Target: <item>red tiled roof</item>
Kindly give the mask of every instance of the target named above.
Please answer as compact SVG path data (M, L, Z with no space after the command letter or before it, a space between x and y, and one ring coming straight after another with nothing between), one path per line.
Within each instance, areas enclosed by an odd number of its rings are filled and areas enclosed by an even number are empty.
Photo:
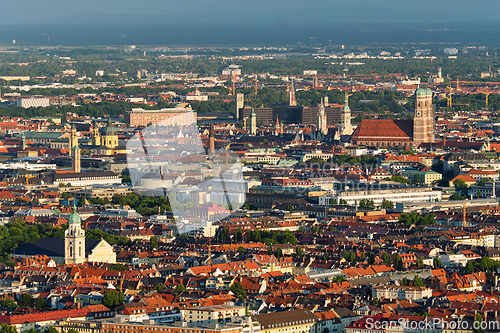
M358 126L353 134L353 137L392 137L400 139L409 139L413 137L413 120L404 120L382 119L363 119L360 125Z

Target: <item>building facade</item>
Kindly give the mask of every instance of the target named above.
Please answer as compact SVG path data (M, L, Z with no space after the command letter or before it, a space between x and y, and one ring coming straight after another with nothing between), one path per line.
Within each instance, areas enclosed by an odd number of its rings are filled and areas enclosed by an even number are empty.
M169 108L158 110L145 110L141 108L135 108L125 114L125 122L132 127L147 126L162 122L162 125L167 126L179 125L180 126L194 124L197 120L197 116L196 112L193 112L191 108Z

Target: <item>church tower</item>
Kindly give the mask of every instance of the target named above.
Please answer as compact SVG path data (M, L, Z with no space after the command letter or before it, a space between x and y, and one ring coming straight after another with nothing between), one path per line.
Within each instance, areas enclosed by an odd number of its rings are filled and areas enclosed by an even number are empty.
M69 153L71 157L72 155L72 149L76 146L78 145L78 140L76 128L74 125L72 125L71 130L71 132L69 142Z
M327 126L327 122L325 110L325 101L323 98L319 108L317 120L317 130L321 132L321 133L325 135L328 133Z
M25 149L26 151L27 146L26 137L24 132L22 132L21 140L21 144L23 152Z
M252 111L250 115L250 133L248 134L255 136L257 132L256 115L253 108L252 107Z
M297 106L295 94L295 91L293 79L292 77L291 82L290 89L288 94L289 100L289 106Z
M100 146L101 144L101 137L99 131L99 127L98 127L96 122L95 121L92 125L92 145L96 146Z
M76 203L76 199L73 203L73 213L69 215L68 228L65 232L65 264L70 264L81 263L86 261L85 245L85 231L81 227L81 217L77 212Z
M413 146L418 147L422 143L428 143L434 141L434 122L432 102L432 91L428 88L420 88L416 90L415 114L413 124Z
M72 149L72 169L74 173L80 173L81 171L81 151L78 145Z
M348 102L348 95L346 90L345 95L344 105L341 111L341 129L340 134L343 135L352 135L353 131L352 129L351 118L351 111Z
M117 147L118 145L118 134L116 128L112 125L111 120L108 120L107 126L106 127L101 129L101 145L109 149L113 149Z

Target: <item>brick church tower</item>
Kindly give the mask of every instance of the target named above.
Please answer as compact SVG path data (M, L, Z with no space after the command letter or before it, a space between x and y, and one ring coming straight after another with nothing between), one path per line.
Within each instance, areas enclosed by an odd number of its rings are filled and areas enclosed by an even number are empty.
M418 147L422 143L428 143L434 141L434 119L432 101L432 91L428 88L420 88L416 90L415 115L413 125L413 146Z

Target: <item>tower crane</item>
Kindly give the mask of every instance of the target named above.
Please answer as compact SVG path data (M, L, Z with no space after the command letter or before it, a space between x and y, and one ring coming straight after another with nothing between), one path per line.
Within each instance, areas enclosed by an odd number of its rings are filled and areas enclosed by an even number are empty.
M485 108L488 109L488 101L489 95L490 93L485 92L482 94L485 94Z
M452 92L453 88L451 86L447 86L447 89L449 89L449 94L447 98L447 107L451 108L452 106Z
M29 185L29 179L37 177L39 175L28 175L28 173L25 177L26 181L26 189L28 189Z
M211 239L209 239L208 252L208 260L210 267L211 265L211 247L212 247L211 243Z
M310 41L310 48L312 48L312 40L318 37L309 37Z
M231 143L227 144L225 148L226 154L226 169L229 169L228 162L229 164L229 150Z
M466 227L467 224L466 219L466 214L467 204L466 200L464 200L463 207L463 227Z

